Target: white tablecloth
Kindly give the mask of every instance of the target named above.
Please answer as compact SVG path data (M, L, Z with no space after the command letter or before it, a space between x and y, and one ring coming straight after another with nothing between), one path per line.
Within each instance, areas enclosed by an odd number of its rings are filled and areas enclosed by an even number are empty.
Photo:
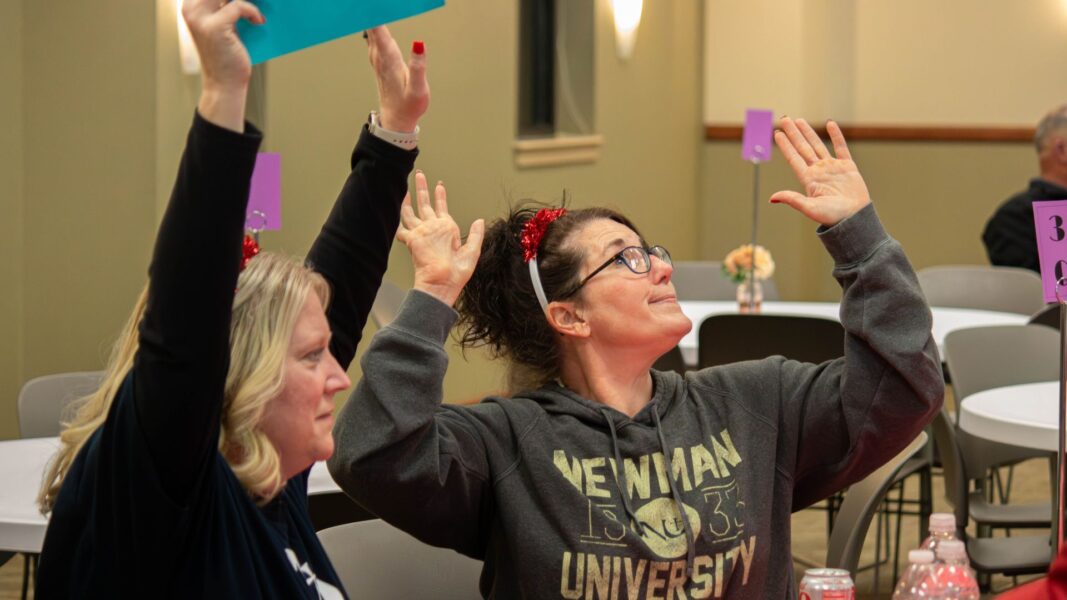
M1027 323L1028 317L1024 315L981 310L953 308L932 307L933 319L932 332L940 351L945 337L951 331L962 328L993 325L1014 325ZM679 347L687 364L695 366L697 362L698 333L701 322L709 316L717 314L729 314L737 312L737 303L733 301L679 301L683 313L693 322L693 328L679 343ZM762 314L810 316L839 320L839 304L827 302L764 302Z
M959 428L973 435L997 442L1041 450L1058 452L1059 382L1053 381L995 388L970 395L961 402Z
M59 446L58 438L32 438L22 440L0 441L0 500L0 550L33 553L40 553L48 520L37 510L35 499L46 464ZM314 464L309 477L308 488L309 495L341 492L329 474L323 462Z

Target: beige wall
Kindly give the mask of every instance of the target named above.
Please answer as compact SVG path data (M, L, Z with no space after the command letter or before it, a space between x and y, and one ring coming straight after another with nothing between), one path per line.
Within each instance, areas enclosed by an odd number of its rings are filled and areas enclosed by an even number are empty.
M706 0L704 116L707 122L740 123L745 106L765 106L783 114L866 123L987 124L1030 125L1051 106L1067 101L1067 79L1057 75L1067 70L1067 4L1060 0L1028 0L1020 3L1001 0L901 0L890 2L872 0Z
M1047 109L1067 101L1067 79L1056 75L1067 70L1067 4L1060 0L1005 2L997 0L904 0L897 2L814 0L709 0L705 6L705 68L703 116L707 123L741 123L745 107L757 106L816 121L832 117L849 124L1032 125ZM1038 169L1030 144L856 142L851 147L889 231L902 242L916 267L950 263L987 264L980 233L991 212L1010 194L1023 188ZM777 152L769 164L763 165L760 240L770 248L777 261L779 287L788 298L831 299L839 294L828 274L831 266L808 221L784 207L764 204L771 191L797 186ZM740 144L733 142L704 143L700 186L701 258L716 259L748 239L751 222L752 167L740 160Z
M156 225L170 188L197 93L197 78L181 75L177 57L172 0L108 6L21 1L0 8L0 43L16 51L3 53L0 64L6 84L0 92L0 113L13 134L0 140L0 170L6 188L0 209L13 218L0 220L0 274L11 288L0 302L0 437L16 436L14 395L25 378L51 372L101 368L112 340L143 282ZM595 127L606 139L602 159L591 165L516 170L511 152L517 121L517 2L450 2L445 8L393 27L405 50L416 36L426 40L431 63L432 107L424 122L419 167L448 183L454 211L465 227L475 218L501 215L508 198L556 199L566 187L577 205L610 204L632 215L652 239L668 245L679 259L697 256L698 225L683 216L696 211L701 151L700 116L700 5L688 2L648 2L633 58L625 64L616 58L608 1L595 0ZM377 99L363 41L356 36L272 61L265 70L265 150L283 153L283 231L263 235L265 247L299 255L305 252L347 174L349 154L359 128ZM467 400L501 387L502 369L475 352L464 358L453 348L453 365L446 382L446 400ZM412 274L405 248L395 245L387 278L408 286ZM474 32L471 23L490 24Z
M154 9L151 4L51 3L23 2L23 195L22 308L21 379L52 372L100 368L111 340L129 310L144 277L155 220L155 70ZM5 419L3 432L12 436L16 429ZM5 395L3 406L12 407L15 399Z
M0 339L0 439L14 437L17 433L15 402L22 376L23 240L23 170L22 155L23 133L23 19L21 2L2 2L0 6L0 81L4 82L0 87L0 131L4 132L0 137L0 181L4 187L0 191L0 281Z

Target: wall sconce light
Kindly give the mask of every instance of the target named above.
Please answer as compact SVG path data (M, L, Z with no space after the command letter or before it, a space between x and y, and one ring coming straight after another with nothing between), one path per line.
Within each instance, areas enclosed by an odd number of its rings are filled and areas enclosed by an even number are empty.
M196 75L200 73L200 64L199 57L187 25L181 13L182 0L175 0L175 11L181 64L183 73L187 75Z
M623 60L629 59L632 54L643 9L643 0L612 0L612 4L614 16L616 47L618 57Z

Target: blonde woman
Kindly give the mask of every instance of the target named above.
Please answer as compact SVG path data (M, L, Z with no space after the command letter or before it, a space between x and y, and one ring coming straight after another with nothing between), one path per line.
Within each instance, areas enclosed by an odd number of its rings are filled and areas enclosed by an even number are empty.
M414 131L430 100L421 51L407 64L385 28L370 32L368 44L379 84L380 114L361 135L352 157L352 172L307 259L319 273L289 259L264 253L254 258L240 274L243 226L252 170L262 135L243 118L251 65L234 28L240 18L259 24L264 19L254 5L244 1L187 0L182 10L202 58L203 89L168 209L161 225L150 269L150 281L115 350L103 386L85 402L62 436L63 445L43 483L39 504L52 517L41 554L37 597L343 598L340 582L316 537L307 512L307 476L312 463L332 455L333 394L350 386L346 373L384 270L414 156Z

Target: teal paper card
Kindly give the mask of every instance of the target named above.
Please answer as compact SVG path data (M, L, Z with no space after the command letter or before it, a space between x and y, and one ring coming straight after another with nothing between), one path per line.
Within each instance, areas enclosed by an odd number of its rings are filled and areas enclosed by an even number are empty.
M258 64L279 56L434 9L444 5L444 0L253 0L267 21L262 25L253 25L243 20L238 22L237 31L249 52L253 64Z

